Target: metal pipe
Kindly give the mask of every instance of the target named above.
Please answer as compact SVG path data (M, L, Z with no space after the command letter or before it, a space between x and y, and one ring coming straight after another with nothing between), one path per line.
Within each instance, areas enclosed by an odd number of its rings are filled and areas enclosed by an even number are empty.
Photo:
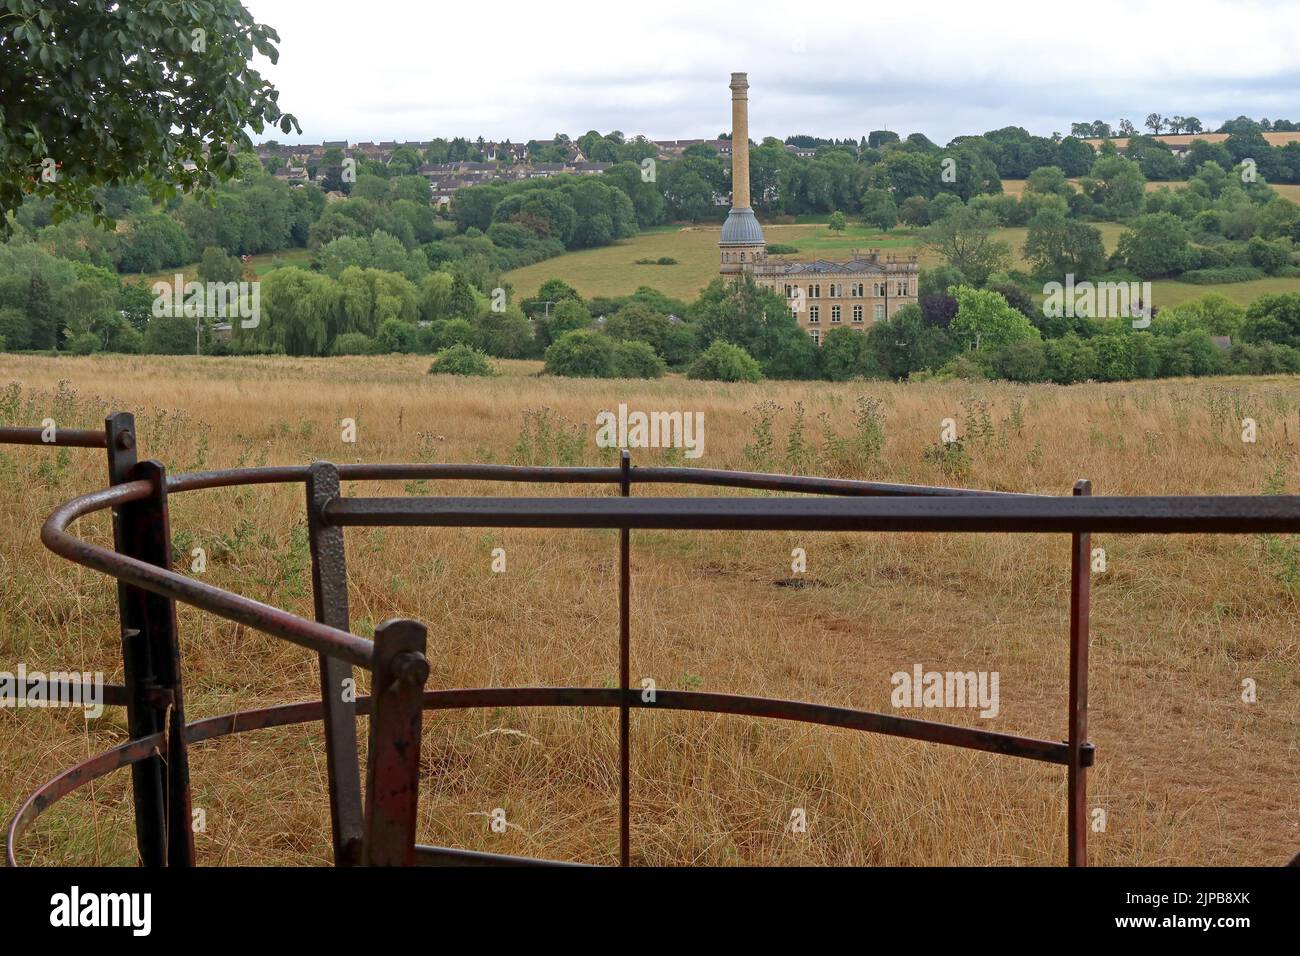
M125 555L120 555L77 538L65 530L76 519L111 506L144 499L153 492L150 481L133 481L78 497L59 506L43 524L40 540L54 553L150 592L174 599L322 653L332 655L370 670L374 646L370 641L245 597L228 592L174 572Z
M755 530L1076 533L1095 531L1130 533L1300 533L1300 496L1235 497L1005 497L773 499L719 497L684 498L462 497L422 498L336 498L324 508L324 519L343 526L412 526L671 529L686 530Z

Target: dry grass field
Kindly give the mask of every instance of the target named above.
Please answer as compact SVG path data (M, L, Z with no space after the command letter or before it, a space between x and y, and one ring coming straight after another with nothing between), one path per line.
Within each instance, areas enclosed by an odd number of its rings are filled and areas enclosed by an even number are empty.
M95 427L111 409L137 413L142 453L180 470L314 461L612 461L593 441L595 413L625 401L632 409L704 412L704 467L744 468L756 463L823 474L1063 494L1082 476L1101 494L1300 492L1300 382L1288 378L1019 387L1004 384L766 383L756 385L558 380L536 376L537 363L511 363L491 381L427 377L427 358L285 359L38 358L0 355L0 421ZM1063 536L633 532L632 674L666 688L761 694L890 712L891 674L912 669L998 671L1001 713L988 721L967 710L904 711L908 715L1060 740L1066 733L1068 539ZM1099 535L1109 568L1094 577L1090 733L1098 749L1088 806L1106 811L1106 827L1089 839L1094 864L1282 865L1300 849L1300 550L1294 540L1249 537ZM641 864L1058 865L1065 861L1065 770L1046 764L845 731L721 716L633 711L633 862ZM353 630L368 636L388 616L414 616L430 626L431 686L611 685L617 676L617 535L593 531L349 529L348 550ZM617 861L617 716L610 710L429 712L424 729L420 842L599 863ZM0 669L104 669L108 681L121 679L114 587L106 578L58 559L39 545L38 525L59 501L104 484L102 452L0 446ZM200 744L191 751L195 803L207 816L196 846L202 864L325 864L329 850L321 730L299 725ZM206 548L208 582L310 615L311 587L301 487L259 487L175 495L171 522L177 549ZM307 651L182 606L180 620L189 719L316 695L316 663ZM0 816L58 770L124 739L121 712L87 722L78 711L0 710ZM127 865L134 859L128 773L118 772L55 805L26 836L19 859L31 863ZM878 459L851 453L859 396L877 400L884 442ZM969 460L936 457L941 418L956 418ZM492 493L498 485L387 485L389 494ZM110 541L102 513L73 526L91 541ZM765 401L773 416L771 452L754 442ZM799 403L808 415L802 448L788 440ZM613 489L541 487L519 492L609 495ZM341 444L338 422L357 419L357 444ZM1259 441L1242 444L1238 421L1256 418ZM807 833L787 832L793 808L806 809ZM639 464L677 460L669 451L637 451ZM807 549L807 574L791 573L793 548ZM490 832L488 813L505 810L507 832ZM495 547L507 549L506 573L489 570ZM1258 702L1242 702L1244 679L1258 682ZM367 482L344 493L381 493Z

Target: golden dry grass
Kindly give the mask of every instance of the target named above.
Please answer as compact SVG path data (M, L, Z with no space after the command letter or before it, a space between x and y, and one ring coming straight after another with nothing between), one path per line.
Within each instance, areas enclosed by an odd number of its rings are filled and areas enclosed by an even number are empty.
M815 445L822 411L847 435L857 395L878 397L886 436L881 463L864 468L824 461L812 470L874 478L1066 494L1076 477L1093 478L1096 493L1258 493L1274 475L1294 494L1300 481L1300 386L1291 378L1022 387L999 384L881 384L568 381L534 377L536 363L511 363L499 379L457 382L423 375L427 358L263 359L40 358L0 355L0 384L20 382L19 419L92 427L112 408L138 414L142 451L175 469L313 461L510 461L525 411L545 408L578 424L586 463L608 460L593 444L595 412L614 405L705 412L705 467L744 467L756 403L779 403L775 467L781 468L794 403L805 403ZM890 675L899 669L998 670L1002 713L990 722L965 711L910 712L928 718L1060 740L1065 729L1068 540L1060 536L639 533L633 533L633 676L671 688L762 694L889 711ZM1094 579L1090 733L1099 750L1088 805L1108 811L1107 830L1090 838L1097 864L1282 864L1300 848L1300 649L1296 596L1255 537L1100 535L1110 569ZM742 718L633 712L633 856L641 864L1057 864L1065 861L1064 770L1050 765L837 730ZM387 616L414 616L430 625L431 687L545 684L607 686L616 678L616 535L606 532L356 529L347 532L353 629L364 635ZM608 864L616 859L617 737L613 711L536 709L426 715L420 841ZM114 591L108 579L55 558L38 544L39 521L61 500L104 483L101 453L0 447L0 668L100 668L121 679ZM197 746L191 753L196 805L207 812L196 846L202 863L306 864L329 859L322 736L316 726L266 730ZM300 487L258 487L176 495L171 522L179 544L208 549L207 581L309 615L311 606ZM189 719L313 696L316 665L307 651L184 607L180 612ZM78 712L0 711L0 811L7 819L23 795L63 767L124 739L119 712L87 725ZM55 805L28 834L19 856L33 863L129 864L132 860L129 775L119 772ZM985 413L992 435L971 445L970 473L955 475L922 458L948 416L970 437ZM808 551L805 587L788 587L792 547ZM75 532L103 544L109 531L103 515L81 521ZM1244 446L1233 420L1247 414L1259 421L1259 442ZM784 832L793 807L807 809L807 835ZM340 444L337 422L357 419L358 444ZM508 832L490 833L486 813L504 808ZM492 548L507 548L506 574L489 572ZM1242 679L1258 681L1258 703L1241 702ZM466 482L448 493L490 493L499 486ZM433 494L416 483L386 493ZM654 464L664 453L639 451L634 460Z

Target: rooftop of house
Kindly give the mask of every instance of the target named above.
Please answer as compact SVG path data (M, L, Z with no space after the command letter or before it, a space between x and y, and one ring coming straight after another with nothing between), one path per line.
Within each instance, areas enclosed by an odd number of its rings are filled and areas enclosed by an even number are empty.
M855 255L847 261L820 259L806 262L789 260L778 257L756 266L755 271L761 274L788 275L831 275L881 274L891 272L913 272L919 269L916 256L900 257L890 254L882 257L877 251L864 255L855 251Z

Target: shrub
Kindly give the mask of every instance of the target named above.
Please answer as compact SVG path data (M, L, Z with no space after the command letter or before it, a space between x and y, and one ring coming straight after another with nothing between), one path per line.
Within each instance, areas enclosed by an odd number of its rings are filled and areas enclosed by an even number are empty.
M1249 255L1252 265L1271 275L1275 275L1278 271L1289 264L1290 256L1290 250L1288 246L1282 243L1269 242L1258 236L1251 238L1248 244Z
M144 338L143 334L129 325L124 325L113 332L104 351L120 354L138 354L142 351ZM214 354L214 348L225 343L213 342L207 347L208 354Z
M99 350L100 342L97 336L89 332L76 335L67 342L67 351L75 355L88 355Z
M1241 338L1245 341L1255 343L1273 342L1293 347L1300 347L1300 293L1271 294L1258 297L1247 310L1241 329Z
M1197 269L1186 272L1179 276L1180 280L1195 284L1215 284L1241 282L1262 278L1264 274L1262 268L1239 266L1235 267Z
M465 344L456 344L439 352L428 370L428 374L448 374L464 376L478 376L482 377L493 376L495 372L490 362L485 354Z
M376 353L376 346L374 340L363 333L357 332L348 332L339 335L335 340L332 349L332 353L337 356L356 355L368 355Z
M164 355L177 355L192 354L195 347L195 320L179 316L151 318L144 332L143 350L145 354Z
M615 340L606 335L585 329L578 329L565 333L545 351L545 371L550 374L572 377L606 378L615 376Z
M1295 373L1300 372L1300 350L1288 346L1275 343L1252 344L1246 343L1234 344L1228 355L1228 370L1235 374L1255 374Z
M940 380L953 380L978 381L986 379L987 375L977 358L988 358L983 356L977 356L971 353L964 353L954 357L947 362L934 374Z
M454 345L461 344L476 348L479 343L479 332L468 320L458 318L456 319L434 321L429 328L433 330L433 347L435 351L440 351Z
M997 377L1019 382L1038 382L1046 380L1048 376L1047 355L1045 342L1033 340L1023 340L1009 345L1001 349L992 356L991 370Z
M739 346L717 339L692 364L688 371L688 378L695 379L734 382L758 382L762 376L760 365L749 353Z
M774 255L789 255L798 254L799 249L796 245L777 243L771 243L767 245L767 253Z
M388 352L409 353L414 352L416 347L418 327L414 324L405 322L395 318L384 319L380 325L375 338L377 347L380 352Z
M615 347L613 359L613 372L616 377L649 379L662 377L666 369L666 364L649 343L637 340L619 341Z

